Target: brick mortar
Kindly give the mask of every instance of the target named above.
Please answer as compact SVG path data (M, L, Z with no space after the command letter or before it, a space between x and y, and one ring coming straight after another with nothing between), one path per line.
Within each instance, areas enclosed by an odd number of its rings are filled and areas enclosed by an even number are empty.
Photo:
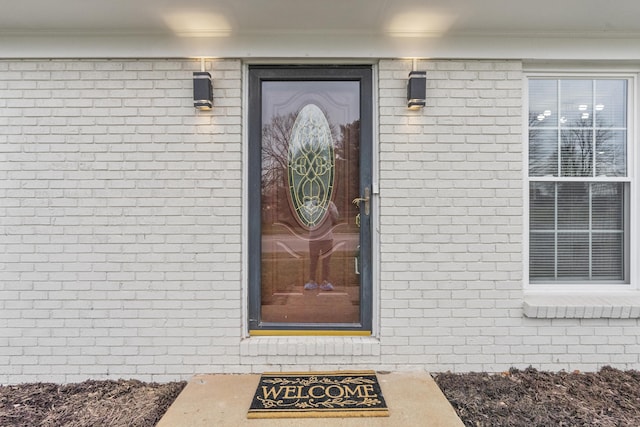
M2 220L0 250L0 382L51 381L69 382L89 378L131 377L162 381L204 372L258 372L262 370L365 367L394 370L412 369L501 371L511 366L592 370L606 364L638 369L638 323L636 319L535 319L522 316L522 64L518 61L424 60L416 65L428 72L427 107L416 112L406 110L405 87L411 60L381 60L378 65L379 249L380 268L379 329L373 338L242 339L243 287L242 255L243 157L242 63L237 60L206 60L214 79L214 110L200 113L192 108L191 73L201 68L196 60L0 60L0 213Z

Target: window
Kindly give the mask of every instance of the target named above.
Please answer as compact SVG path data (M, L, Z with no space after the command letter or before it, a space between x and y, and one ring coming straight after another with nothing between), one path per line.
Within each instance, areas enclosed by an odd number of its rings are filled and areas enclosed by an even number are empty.
M581 78L552 79L548 78L529 78L528 136L529 244L529 280L531 284L630 284L630 252L631 186L628 114L630 79L612 78L585 79Z

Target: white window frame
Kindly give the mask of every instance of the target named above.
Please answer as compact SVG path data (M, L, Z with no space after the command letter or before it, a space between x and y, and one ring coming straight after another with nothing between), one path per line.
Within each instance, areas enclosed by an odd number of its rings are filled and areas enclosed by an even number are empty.
M640 192L638 179L640 163L638 156L640 149L636 130L640 121L640 112L638 108L638 101L639 97L638 88L639 70L614 72L603 72L598 70L593 72L585 71L571 71L555 72L551 71L525 72L523 79L523 231L523 285L525 296L529 295L580 294L590 295L597 294L617 295L640 294L640 262L639 258L640 232L640 214L639 210ZM588 79L592 80L609 78L618 79L626 79L628 83L627 102L627 122L628 176L623 180L629 182L630 187L629 214L629 284L600 283L594 282L574 283L531 283L529 275L529 247L530 243L529 222L529 120L529 81L534 78L555 80L560 79Z

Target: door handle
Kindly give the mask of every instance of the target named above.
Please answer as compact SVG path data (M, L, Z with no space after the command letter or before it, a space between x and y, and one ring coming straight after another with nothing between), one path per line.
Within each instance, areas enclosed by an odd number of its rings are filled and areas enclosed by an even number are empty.
M364 192L364 197L353 198L352 203L360 208L360 202L364 202L365 208L365 215L369 215L370 211L370 191L369 187L365 187Z

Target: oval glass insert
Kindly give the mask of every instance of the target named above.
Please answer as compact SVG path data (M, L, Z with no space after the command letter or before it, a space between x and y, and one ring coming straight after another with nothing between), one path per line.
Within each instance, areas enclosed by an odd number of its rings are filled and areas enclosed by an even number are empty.
M312 229L320 225L323 221L326 215L329 203L332 197L335 171L334 143L332 138L330 125L322 110L314 104L308 104L301 109L297 116L291 131L290 142L288 150L288 171L289 199L291 207L297 219L304 227Z

